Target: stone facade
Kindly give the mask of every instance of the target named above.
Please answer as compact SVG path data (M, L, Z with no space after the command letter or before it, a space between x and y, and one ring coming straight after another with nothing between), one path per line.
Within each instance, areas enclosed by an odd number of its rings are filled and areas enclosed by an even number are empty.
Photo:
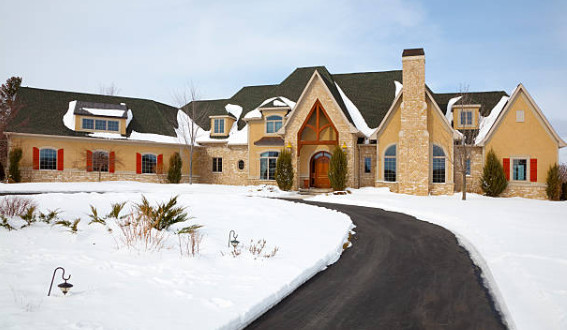
M377 146L372 144L358 144L359 154L359 161L358 159L359 167L358 169L360 174L360 187L369 186L375 186L376 170L377 169L376 162L376 150ZM365 173L365 158L370 158L371 162L370 173Z
M546 188L546 184L534 183L525 183L509 182L507 187L504 191L499 197L519 197L544 200L547 199Z
M217 184L238 185L245 185L250 184L248 173L249 165L248 148L244 145L233 146L221 145L208 145L199 149L199 155L195 164L198 168L199 176L196 181L200 183ZM222 172L213 172L213 158L222 158ZM244 160L244 169L240 170L237 163L241 160Z
M484 163L483 152L482 147L470 147L470 163L471 171L470 175L466 175L467 188L467 192L482 194L480 182L482 176ZM454 174L455 190L459 192L462 191L462 175L458 165L456 165ZM455 153L459 153L458 148L460 147L455 147ZM454 157L457 159L457 156Z

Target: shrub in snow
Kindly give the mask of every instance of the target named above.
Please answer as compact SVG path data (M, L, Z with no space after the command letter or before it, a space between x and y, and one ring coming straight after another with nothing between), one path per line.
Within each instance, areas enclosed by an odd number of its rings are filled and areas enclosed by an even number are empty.
M275 178L279 188L282 190L286 191L290 190L293 184L294 172L292 164L292 158L291 151L284 149L280 153L277 159L276 165Z
M180 252L181 256L196 256L200 251L200 244L202 240L203 235L196 230L194 230L187 234L178 234Z
M177 151L170 157L169 162L169 167L168 172L167 179L169 183L178 183L181 181L182 171L181 173L182 167L182 160L180 155Z
M125 217L127 216L120 216L120 214L124 207L126 203L127 202L124 202L120 203L112 203L111 206L111 210L107 217L108 218L120 219Z
M492 149L488 152L485 164L483 170L483 174L481 178L481 187L485 195L495 197L499 196L507 187L507 182L504 170L497 157L494 151Z
M89 225L93 224L94 223L98 223L104 225L106 225L106 219L99 216L98 214L98 210L92 205L90 205L91 210L91 214L89 214L89 217L91 218L91 222L90 220Z
M546 191L548 199L555 201L560 200L562 187L562 184L560 176L559 167L557 164L555 164L549 168L547 174L546 185L547 183Z
M155 229L152 219L148 216L139 212L137 217L133 211L126 218L117 220L121 235L120 240L126 247L146 251L160 251L163 247L168 237L167 232Z
M334 190L344 190L346 187L346 179L348 171L347 164L347 159L346 154L341 148L337 146L334 150L331 157L329 170L328 175L331 185Z
M153 228L160 230L166 229L173 224L186 221L188 217L184 207L176 206L178 196L173 197L166 203L158 203L156 207L151 206L145 196L142 196L142 203L136 204L137 218L147 218L151 223Z
M20 148L15 148L9 152L9 159L10 163L9 168L9 177L15 182L20 182L21 180L21 174L19 166L19 163L22 157L22 149Z
M0 215L5 216L11 218L15 216L19 216L27 212L30 207L33 207L34 212L37 207L37 205L32 199L24 197L16 196L9 196L4 198L0 204Z

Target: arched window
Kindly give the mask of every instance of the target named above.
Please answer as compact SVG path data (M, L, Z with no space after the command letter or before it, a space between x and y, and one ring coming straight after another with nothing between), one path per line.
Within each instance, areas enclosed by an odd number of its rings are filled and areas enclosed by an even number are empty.
M432 162L433 170L432 175L433 183L445 183L445 167L446 169L445 162L446 164L445 158L445 154L442 148L436 145L433 145L433 164Z
M156 155L150 154L145 154L141 156L142 173L156 173L157 158Z
M55 149L45 148L46 149L41 149L39 153L39 169L46 170L56 170L57 168L57 152Z
M102 151L94 151L92 155L92 157L93 171L98 172L108 172L109 170L109 156L108 152Z
M396 145L391 145L391 146L387 148L384 154L384 181L396 182Z
M275 174L277 158L280 152L268 151L270 152L265 152L260 155L260 180L275 180Z
M278 131L282 126L283 122L283 120L281 116L273 115L272 116L268 116L266 119L266 133L274 133Z

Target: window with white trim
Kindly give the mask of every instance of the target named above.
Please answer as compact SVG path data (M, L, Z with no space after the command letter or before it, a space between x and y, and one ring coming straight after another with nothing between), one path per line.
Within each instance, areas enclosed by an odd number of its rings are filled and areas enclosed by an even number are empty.
M281 116L273 115L272 116L268 116L266 119L266 133L274 133L278 131L282 126L283 122L283 118Z
M524 122L525 119L524 116L525 115L524 110L517 110L516 113L516 122Z
M443 150L440 146L433 145L433 160L432 165L433 169L432 174L433 183L445 183L445 172L446 164L445 154Z
M280 152L270 151L269 152L265 152L260 155L260 180L275 180L275 172L276 168L277 158Z
M473 119L474 111L472 110L461 110L460 113L460 126L463 127L469 127L473 126Z
M526 181L527 179L527 169L528 164L527 159L523 158L517 158L512 160L512 179L516 181Z
M39 158L39 169L44 170L56 170L57 168L57 150L49 148L45 148L40 150Z
M82 121L82 128L85 129L94 129L94 120L92 119L83 118Z
M222 118L215 118L214 121L214 128L213 133L218 134L223 134L224 132L224 119Z
M396 180L396 145L391 145L393 146L388 147L385 152L384 155L384 181L395 182Z

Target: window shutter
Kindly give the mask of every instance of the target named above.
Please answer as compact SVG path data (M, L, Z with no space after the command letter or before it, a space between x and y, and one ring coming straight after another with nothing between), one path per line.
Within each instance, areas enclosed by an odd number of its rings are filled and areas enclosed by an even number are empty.
M157 169L156 173L161 174L163 173L163 154L159 154L157 157Z
M33 169L35 170L39 170L39 160L40 156L39 155L39 149L35 147L33 147Z
M86 168L87 172L92 172L93 170L93 155L92 151L88 150L86 152Z
M58 149L57 154L57 170L62 171L64 170L64 149Z
M141 174L142 172L141 155L140 153L136 153L136 172L137 174Z
M508 158L504 158L503 161L503 166L506 179L508 182L510 179L510 159Z
M537 182L537 159L530 159L530 181L533 182Z
M114 173L115 171L115 152L113 151L109 153L109 171L110 173Z

